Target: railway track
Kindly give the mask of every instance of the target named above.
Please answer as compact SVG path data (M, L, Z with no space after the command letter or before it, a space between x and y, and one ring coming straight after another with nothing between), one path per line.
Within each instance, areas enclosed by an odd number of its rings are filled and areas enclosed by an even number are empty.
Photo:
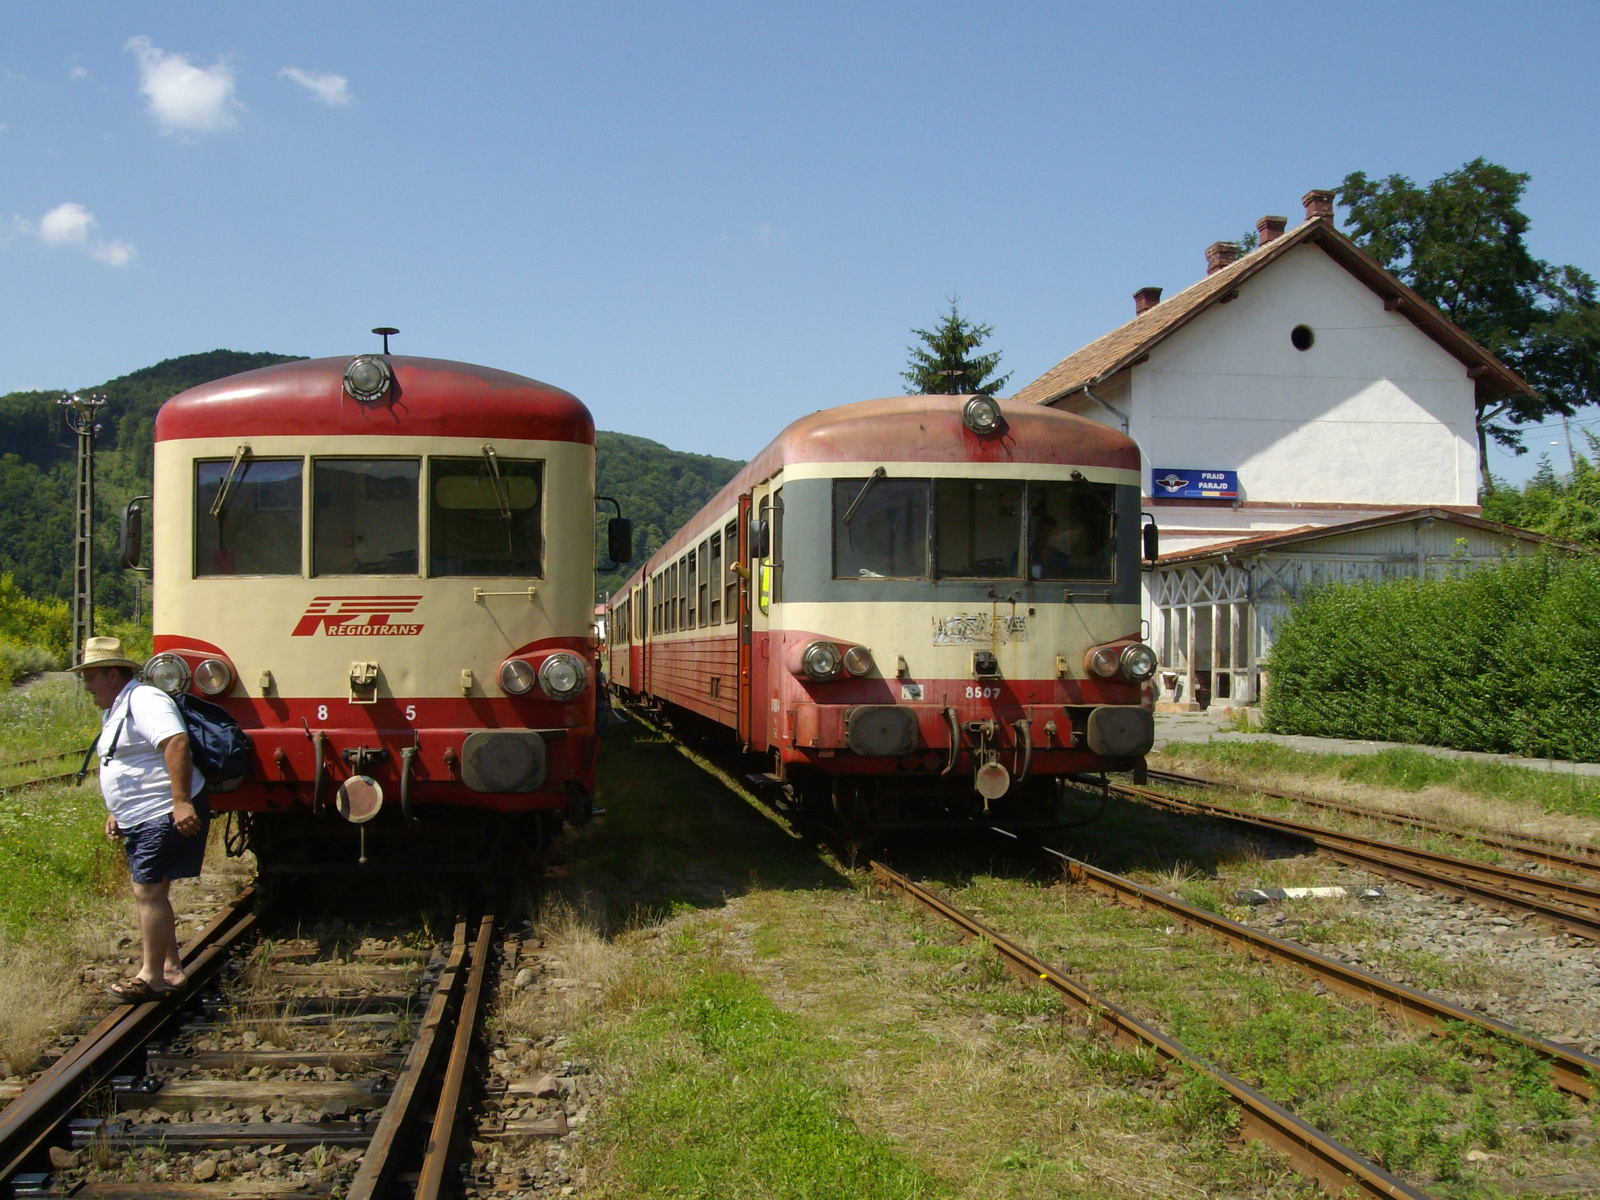
M1464 827L1453 826L1396 810L1350 804L1297 792L1231 784L1224 781L1172 771L1150 768L1147 777L1180 785L1212 789L1235 788L1346 816L1413 829L1469 843L1474 842L1539 862L1554 869L1570 871L1588 876L1600 877L1600 847L1474 826Z
M408 948L346 949L267 941L264 916L250 912L255 894L246 890L183 951L191 982L183 997L116 1009L0 1113L0 1184L15 1194L130 1200L174 1196L325 1196L336 1190L347 1198L432 1197L459 1190L461 1167L471 1155L462 1138L469 1082L488 994L498 917L492 904L458 917L448 946L430 951Z
M1600 886L1577 881L1565 881L1392 843L1208 801L1193 799L1144 787L1110 783L1109 793L1178 814L1211 816L1257 830L1306 840L1337 861L1413 884L1422 889L1459 896L1493 909L1531 914L1551 928L1600 944Z
M1359 1196L1427 1200L1427 1196L1274 1102L1239 1079L1189 1050L1180 1042L1099 995L1080 982L1045 964L1019 945L948 903L943 898L881 863L873 862L870 869L882 885L946 920L967 937L981 939L994 948L1008 968L1025 981L1050 987L1060 998L1118 1046L1149 1049L1164 1065L1187 1069L1215 1081L1240 1110L1242 1136L1267 1143L1283 1154L1296 1173L1319 1184L1331 1195L1348 1195L1351 1189Z
M1586 1100L1596 1099L1596 1081L1600 1079L1600 1059L1529 1033L1442 998L1389 980L1362 968L1321 955L1301 945L1190 905L1178 898L1094 866L1004 828L996 827L992 831L1059 861L1072 882L1134 909L1158 911L1217 938L1234 950L1296 969L1312 980L1319 980L1331 991L1379 1009L1397 1019L1441 1034L1453 1024L1469 1025L1518 1044L1543 1062L1557 1088Z

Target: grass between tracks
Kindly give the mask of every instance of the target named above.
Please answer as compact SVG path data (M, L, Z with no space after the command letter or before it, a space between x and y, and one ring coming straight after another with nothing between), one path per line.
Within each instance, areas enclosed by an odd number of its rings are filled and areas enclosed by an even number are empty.
M1064 1025L1055 1001L1004 974L991 952L957 944L948 931L868 886L864 876L786 832L636 725L608 745L602 757L605 819L572 839L554 873L543 925L564 973L599 987L569 989L570 1055L591 1058L607 1083L580 1156L589 1194L599 1197L1133 1197L1227 1193L1282 1197L1311 1194L1258 1150L1234 1141L1232 1114L1199 1079L1153 1080L1152 1064Z

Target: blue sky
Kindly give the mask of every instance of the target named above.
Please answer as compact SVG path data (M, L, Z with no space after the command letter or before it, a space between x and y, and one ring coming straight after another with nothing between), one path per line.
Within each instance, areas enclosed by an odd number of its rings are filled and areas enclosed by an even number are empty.
M1429 179L1479 154L1534 175L1526 200L1534 254L1600 273L1599 6L1584 5L744 4L142 4L8 6L0 43L0 389L86 386L171 356L221 347L327 356L376 347L371 325L398 325L394 350L501 366L569 388L589 404L600 425L697 451L747 458L797 414L898 390L911 326L928 326L954 293L965 313L990 324L1015 388L1132 314L1131 292L1150 283L1175 291L1204 274L1203 247L1246 231L1263 212L1300 218L1299 196L1357 169ZM1529 442L1565 456L1559 424Z

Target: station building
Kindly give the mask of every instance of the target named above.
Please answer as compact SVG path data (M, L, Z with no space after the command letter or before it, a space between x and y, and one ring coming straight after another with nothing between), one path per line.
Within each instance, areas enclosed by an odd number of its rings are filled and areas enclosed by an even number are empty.
M1291 229L1284 217L1261 217L1255 250L1220 241L1206 249L1206 277L1166 300L1155 286L1134 293L1134 319L1076 351L1015 394L1014 399L1059 407L1123 430L1140 445L1145 466L1144 503L1161 528L1162 557L1145 582L1151 641L1161 656L1162 703L1190 709L1215 699L1233 705L1256 702L1274 624L1300 587L1329 578L1370 578L1443 570L1443 563L1534 550L1544 538L1479 519L1476 402L1532 391L1528 384L1335 228L1333 192L1314 190L1304 196L1305 221Z

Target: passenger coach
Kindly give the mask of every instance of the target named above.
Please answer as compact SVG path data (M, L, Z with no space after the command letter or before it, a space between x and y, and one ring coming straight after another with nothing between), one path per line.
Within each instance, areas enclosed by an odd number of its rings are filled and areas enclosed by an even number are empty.
M156 422L153 513L154 647L144 678L174 693L189 690L218 702L241 723L255 747L249 775L237 789L214 796L215 809L244 814L245 832L269 871L383 860L417 865L484 865L518 840L534 848L565 820L586 821L594 788L596 647L591 636L595 465L592 418L576 397L532 379L464 363L376 354L286 363L220 380L179 394L161 409ZM137 506L129 516L135 544L141 523Z
M1155 526L1142 535L1140 460L1135 443L1105 426L1057 410L975 396L920 396L877 400L821 411L791 424L611 598L607 623L611 684L623 698L705 718L753 753L771 756L770 782L801 805L830 808L857 829L959 823L989 812L1025 824L1058 820L1064 775L1138 766L1151 745L1154 654L1140 639L1140 551L1154 555Z

